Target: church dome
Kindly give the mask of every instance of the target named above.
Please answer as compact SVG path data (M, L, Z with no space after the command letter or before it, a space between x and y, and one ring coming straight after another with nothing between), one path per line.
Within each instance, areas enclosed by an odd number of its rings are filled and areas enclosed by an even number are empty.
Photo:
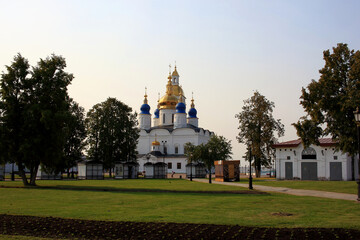
M173 85L172 90L173 90L173 94L178 97L181 96L179 95L185 96L184 93L184 92L181 86L177 85Z
M148 105L147 94L146 92L147 88L145 88L145 92L143 105L141 105L140 110L141 110L140 114L150 114L150 106Z
M187 113L185 111L186 107L184 103L183 102L179 102L176 106L176 113Z
M160 109L175 109L176 105L178 101L177 97L174 95L170 95L166 94L166 95L162 97L159 101Z
M192 118L197 118L197 110L195 108L191 108L188 113L189 117Z
M155 117L153 118L159 118L159 109L157 108L154 112Z
M194 100L192 97L191 103L192 101L191 106L191 107L188 113L190 119L191 118L197 118L197 110L195 108Z
M150 106L146 103L145 103L141 106L140 110L141 110L140 114L150 114L149 110L150 112Z
M152 142L152 145L155 146L159 146L160 144L160 142L159 142L155 140L155 141Z

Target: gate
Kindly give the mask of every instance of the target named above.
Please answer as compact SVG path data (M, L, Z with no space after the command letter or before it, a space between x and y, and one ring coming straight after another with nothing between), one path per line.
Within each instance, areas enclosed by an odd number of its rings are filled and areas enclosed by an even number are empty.
M318 180L317 171L317 163L315 162L302 162L301 165L301 179L304 180Z
M333 181L339 181L343 180L342 177L342 163L340 162L330 162L330 180Z
M285 179L288 180L292 180L293 178L293 163L291 162L285 162Z

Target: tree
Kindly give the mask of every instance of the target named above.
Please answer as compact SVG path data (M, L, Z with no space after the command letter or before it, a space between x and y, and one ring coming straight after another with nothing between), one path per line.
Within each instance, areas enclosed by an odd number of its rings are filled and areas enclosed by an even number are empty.
M209 172L209 183L211 183L211 169L214 165L214 161L219 160L223 160L228 159L231 157L232 151L231 141L222 136L213 135L210 139L207 144L202 144L193 147L193 160L197 160L205 164Z
M320 76L318 81L312 80L306 89L302 87L302 92L300 104L302 105L306 113L298 122L293 124L297 131L297 133L306 147L312 144L319 144L318 139L323 136L330 135L337 142L336 149L344 152L348 152L352 158L352 164L354 169L354 158L357 153L357 146L356 125L353 112L360 103L360 51L349 50L347 44L340 43L334 48L331 54L329 49L323 52L323 57L325 61L325 66L319 70ZM354 180L354 170L352 175Z
M104 163L104 167L110 170L110 177L111 175L111 170L114 166L116 161L124 160L128 162L136 160L136 148L139 135L139 131L137 127L136 113L132 114L132 109L125 104L114 98L109 98L104 102L94 105L87 114L86 122L86 126L88 137L87 142L89 147L88 154L94 161L101 161Z
M81 159L83 149L85 145L84 140L86 138L85 121L85 113L84 108L77 103L71 99L69 99L70 113L71 113L69 117L68 122L65 129L66 133L66 139L64 147L64 157L62 169L67 169L68 176L69 178L69 168L75 166L77 162Z
M22 178L24 185L35 185L36 175L40 163L47 169L56 169L57 164L62 161L65 138L65 132L64 130L69 113L69 109L67 87L73 79L73 75L65 72L66 63L64 57L53 55L45 59L41 59L36 66L29 70L30 67L27 60L18 54L11 65L6 67L8 72L1 75L1 122L2 127L1 142L6 151L1 153L3 159L7 161L16 163L19 168L19 173ZM25 168L30 169L30 182L28 182L25 173Z
M241 113L234 115L239 121L239 133L237 137L238 142L246 144L250 148L252 149L252 155L255 160L256 177L260 177L261 170L261 166L267 166L271 163L271 159L274 158L274 151L271 146L277 141L275 134L276 131L278 137L284 136L284 127L280 120L281 119L275 120L272 114L275 104L267 99L257 91L255 91L252 97L244 101L244 105ZM246 153L246 160L249 160L248 155L250 154Z
M19 172L23 179L25 185L28 183L24 179L25 174L24 169L25 160L20 147L24 144L24 140L22 137L23 128L25 119L23 113L27 104L29 91L29 82L30 66L27 60L19 54L15 56L13 61L10 66L6 66L7 73L1 73L1 97L0 108L1 140L0 142L2 150L0 153L2 161L5 162L16 163L19 167Z
M196 159L194 157L196 146L193 144L189 142L187 142L186 144L185 142L184 149L185 155L187 158L187 162L190 163L194 162Z

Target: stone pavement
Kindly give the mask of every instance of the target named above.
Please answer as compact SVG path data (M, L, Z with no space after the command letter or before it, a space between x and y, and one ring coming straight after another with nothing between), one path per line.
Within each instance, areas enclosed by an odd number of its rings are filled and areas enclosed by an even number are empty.
M322 191L312 190L295 189L280 187L276 187L257 185L253 185L253 189L266 192L276 192L294 195L301 196L306 196L319 197L337 199L355 201L357 201L357 195L355 194L339 193ZM212 181L213 184L219 184L233 186L245 187L248 188L248 184L232 182L222 182ZM193 179L193 181L208 183L208 179Z

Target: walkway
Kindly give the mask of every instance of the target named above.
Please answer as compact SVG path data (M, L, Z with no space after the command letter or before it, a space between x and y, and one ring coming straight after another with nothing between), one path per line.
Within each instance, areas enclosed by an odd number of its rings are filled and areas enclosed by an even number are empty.
M295 189L280 187L274 187L258 185L253 185L253 189L266 192L276 192L294 195L301 196L306 196L319 197L337 199L355 201L357 201L357 195L355 194L338 193L322 191L312 190ZM248 188L248 184L229 182L220 182L212 181L213 184L221 184L225 185L234 186L244 187ZM193 179L193 181L208 183L208 179Z

